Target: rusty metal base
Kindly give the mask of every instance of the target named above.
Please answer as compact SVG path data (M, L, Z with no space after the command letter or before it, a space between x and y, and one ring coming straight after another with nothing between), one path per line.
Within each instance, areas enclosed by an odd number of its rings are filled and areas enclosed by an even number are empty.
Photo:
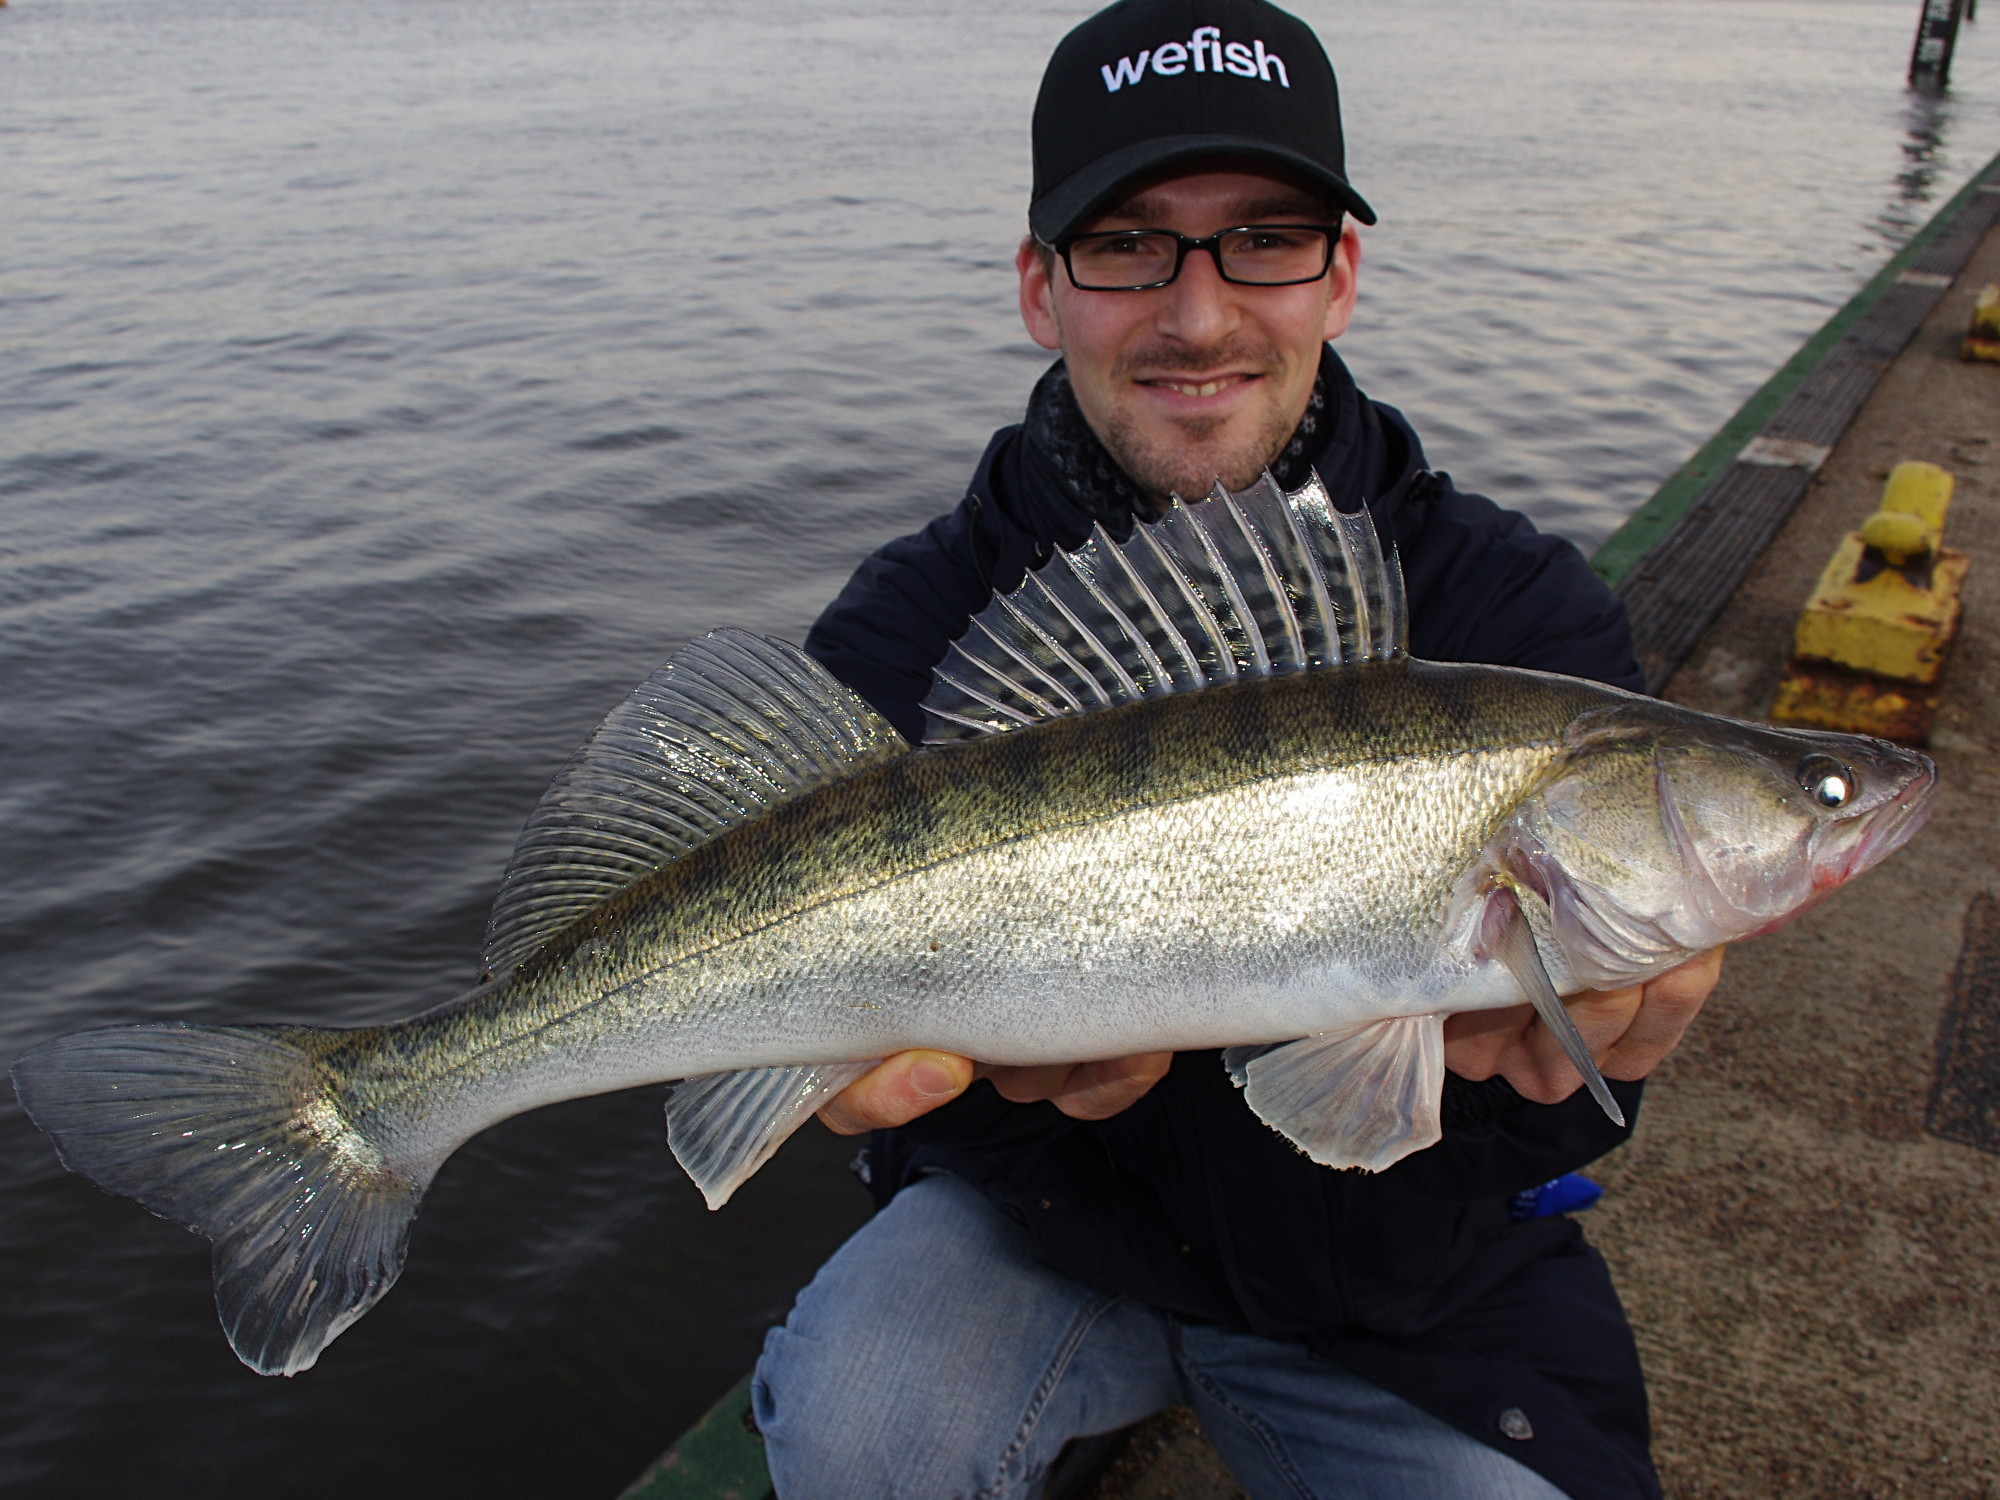
M1923 747L1929 741L1941 694L1941 684L1922 685L1893 681L1844 669L1825 662L1789 660L1779 683L1769 717L1777 723L1872 735L1916 747Z

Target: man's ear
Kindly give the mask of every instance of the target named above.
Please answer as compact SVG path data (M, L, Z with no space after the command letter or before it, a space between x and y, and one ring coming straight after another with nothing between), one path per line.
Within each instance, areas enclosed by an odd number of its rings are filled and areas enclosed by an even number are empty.
M1330 297L1323 336L1326 341L1338 338L1348 327L1356 300L1361 247L1359 237L1353 222L1350 218L1344 226L1341 238L1335 249L1330 275Z
M1016 265L1020 283L1019 303L1024 325L1031 338L1044 349L1055 350L1060 349L1060 327L1055 311L1052 279L1056 258L1031 235L1023 236L1016 255Z

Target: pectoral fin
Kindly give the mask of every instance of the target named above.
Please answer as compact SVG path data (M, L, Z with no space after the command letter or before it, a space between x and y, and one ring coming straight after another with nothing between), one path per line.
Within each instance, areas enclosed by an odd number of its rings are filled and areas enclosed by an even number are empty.
M1491 899L1505 903L1507 910L1493 951L1534 1006L1540 1019L1555 1035L1589 1091L1611 1122L1623 1128L1626 1119L1548 976L1529 923L1512 892L1502 890Z
M1440 1103L1443 1081L1442 1016L1394 1017L1348 1031L1313 1036L1272 1048L1230 1048L1224 1059L1254 1112L1317 1162L1332 1167L1379 1171L1441 1139Z
M675 1085L666 1103L667 1131L670 1148L715 1210L767 1161L796 1129L834 1095L878 1064L871 1062L757 1069L700 1077Z

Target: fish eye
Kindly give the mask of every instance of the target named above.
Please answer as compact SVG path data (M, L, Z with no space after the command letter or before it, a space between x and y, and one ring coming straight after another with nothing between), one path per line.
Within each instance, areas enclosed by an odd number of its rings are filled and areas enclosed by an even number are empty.
M1802 757L1797 768L1797 781L1816 804L1826 809L1837 809L1847 804L1859 791L1858 781L1851 769L1831 756L1815 753Z

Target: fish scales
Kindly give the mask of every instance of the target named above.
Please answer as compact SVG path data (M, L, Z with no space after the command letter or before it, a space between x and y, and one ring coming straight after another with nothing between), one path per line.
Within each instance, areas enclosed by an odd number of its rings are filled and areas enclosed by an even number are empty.
M965 1051L999 1062L1049 1062L1143 1050L1271 1039L1298 1020L1293 996L1272 1016L1241 1015L1227 984L1268 992L1326 965L1332 943L1374 978L1352 997L1366 1006L1394 979L1414 979L1463 866L1560 751L1563 727L1606 696L1565 679L1411 662L1328 676L1253 679L1205 694L1144 701L1003 736L913 754L811 793L696 850L605 904L498 983L400 1026L348 1034L324 1061L358 1111L376 1120L410 1109L459 1140L535 1102L689 1074L791 1062L846 1061L918 1044ZM1236 955L1193 1009L1196 973L1213 970L1217 949ZM1307 894L1346 884L1348 899L1336 907ZM595 1058L602 1078L578 1078L578 1049Z

